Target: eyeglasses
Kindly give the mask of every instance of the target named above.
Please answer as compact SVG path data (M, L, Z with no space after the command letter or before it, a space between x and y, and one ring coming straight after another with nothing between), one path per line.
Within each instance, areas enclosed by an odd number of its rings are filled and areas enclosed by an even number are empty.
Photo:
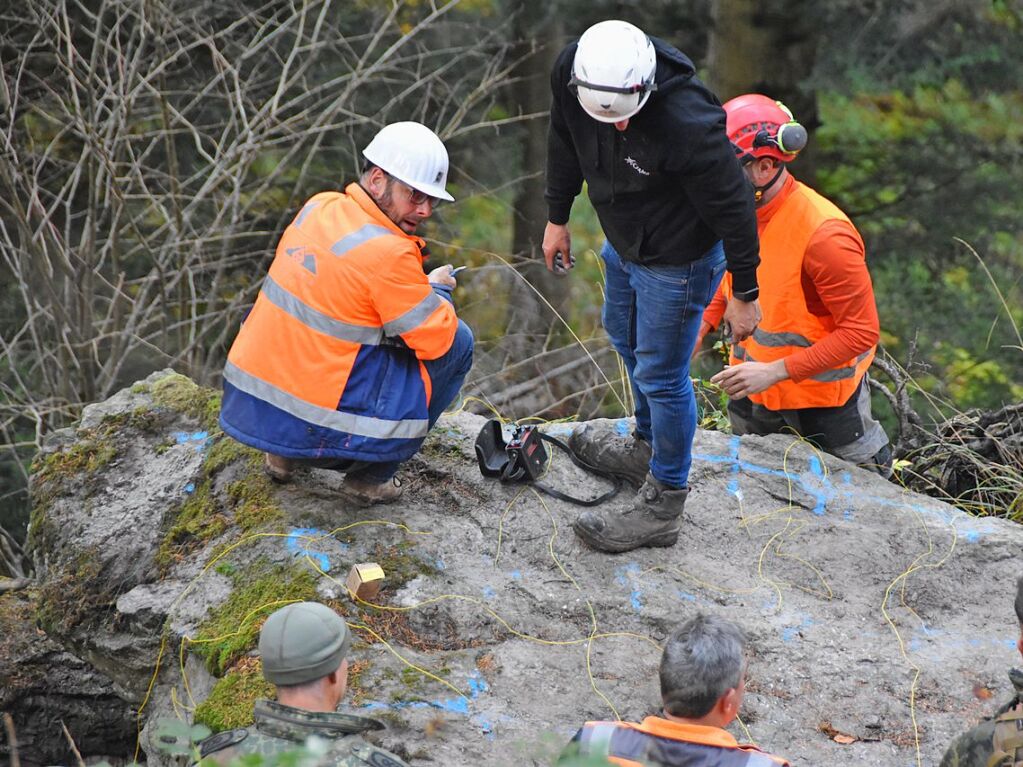
M436 196L431 196L411 186L392 175L385 173L391 182L395 182L406 188L409 192L408 199L410 203L416 207L422 206L425 203L429 202L432 209L437 206L440 200Z
M436 207L439 201L439 198L432 196L406 185L409 190L409 199L410 203L417 207L418 207L429 201L431 208Z

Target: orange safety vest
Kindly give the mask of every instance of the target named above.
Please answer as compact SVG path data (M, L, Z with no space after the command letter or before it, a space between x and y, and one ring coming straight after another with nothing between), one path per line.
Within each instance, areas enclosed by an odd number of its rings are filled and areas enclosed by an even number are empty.
M734 365L744 361L770 362L787 357L801 348L809 347L834 331L836 324L830 315L818 316L808 311L801 283L803 258L810 240L821 225L830 220L850 220L837 206L797 180L795 187L760 232L761 262L757 272L763 318L751 338L731 347L730 363ZM874 358L875 346L858 356L800 382L784 380L759 393L748 395L751 400L773 411L819 407L837 407L845 404L854 393ZM726 299L732 300L731 274L726 274L721 286Z
M422 267L422 241L396 227L358 184L350 184L343 193L327 192L312 196L283 234L257 300L232 345L224 372L224 395L220 420L223 430L243 443L281 456L293 458L341 458L378 461L404 460L416 452L427 432L431 381L422 360L438 359L450 349L459 323L452 304L430 286Z
M579 758L595 757L621 767L641 767L652 764L668 767L696 765L714 765L718 767L789 767L785 759L766 753L751 745L737 743L733 736L721 728L680 723L658 717L647 717L642 723L614 722L587 722L579 731L566 751L566 755L577 750Z

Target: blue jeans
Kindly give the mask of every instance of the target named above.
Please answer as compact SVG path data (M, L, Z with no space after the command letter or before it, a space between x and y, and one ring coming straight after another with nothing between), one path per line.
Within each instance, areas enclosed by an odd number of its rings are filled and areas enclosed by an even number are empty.
M441 358L424 362L432 383L432 393L428 410L429 427L432 428L442 413L456 398L472 365L474 344L474 339L471 329L460 319L451 348ZM388 482L400 467L401 461L377 462L345 462L343 466L339 464L331 468L347 471L348 475L373 483Z
M604 327L613 345L623 359L628 372L636 404L636 434L652 445L651 473L659 482L674 488L686 487L691 463L691 450L697 422L697 409L689 368L703 312L714 295L725 269L724 249L720 241L696 261L682 266L646 266L622 260L612 246L606 242L601 253L606 266L605 301L602 314Z

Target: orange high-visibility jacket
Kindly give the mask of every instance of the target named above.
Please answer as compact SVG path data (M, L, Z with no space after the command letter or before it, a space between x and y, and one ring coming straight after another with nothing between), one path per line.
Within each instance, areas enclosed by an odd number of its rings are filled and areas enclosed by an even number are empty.
M403 460L415 453L427 432L431 382L422 360L438 359L450 349L459 323L453 305L430 286L422 267L422 240L401 231L358 184L350 184L343 193L327 192L311 197L283 234L257 300L232 345L224 372L224 395L220 420L223 430L241 442L277 455L293 458L341 458L378 461Z
M760 233L762 260L757 272L761 293L763 318L751 338L732 346L730 364L746 361L770 362L787 357L800 348L809 347L831 333L837 327L831 315L815 315L808 310L801 283L803 256L814 233L828 220L849 220L837 206L797 180L795 187ZM872 346L858 356L799 382L784 380L759 393L748 395L751 400L772 410L842 406L852 396L873 360L876 347ZM731 276L726 273L720 289L727 300L732 300Z
M672 767L787 767L788 761L761 751L752 745L738 744L732 735L721 728L680 723L658 717L647 717L642 723L614 722L586 722L573 739L580 757L597 757L622 767L640 767L653 764Z

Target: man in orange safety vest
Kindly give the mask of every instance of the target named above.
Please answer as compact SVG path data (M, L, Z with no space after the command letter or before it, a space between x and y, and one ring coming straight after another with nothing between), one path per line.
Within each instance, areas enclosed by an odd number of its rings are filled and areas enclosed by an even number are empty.
M294 464L345 471L342 494L357 505L393 502L404 490L395 473L400 463L415 454L440 414L456 398L472 362L473 335L456 314L451 295L455 282L448 264L425 274L423 267L425 242L416 233L440 199L453 200L445 189L449 159L442 141L425 125L403 121L382 128L362 152L365 162L360 179L340 192L321 192L308 200L282 235L274 258L256 301L232 345L224 372L224 395L220 421L225 433L266 453L266 470L276 481L289 481Z

